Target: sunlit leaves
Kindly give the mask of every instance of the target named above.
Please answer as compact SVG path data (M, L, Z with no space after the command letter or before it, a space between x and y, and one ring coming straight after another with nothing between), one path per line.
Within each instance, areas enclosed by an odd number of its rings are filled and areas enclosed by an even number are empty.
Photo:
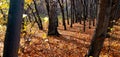
M27 4L31 4L32 2L32 0L25 0L26 5Z
M48 22L48 17L45 17L44 20L44 22Z
M28 3L29 5L34 1L32 0L25 0L24 10L25 9L29 8L27 7Z
M2 9L4 9L9 7L7 3L3 4L1 4L0 7Z
M92 57L94 56L90 56L88 57Z
M3 16L4 15L0 13L0 20Z
M1 0L0 3L0 9L8 9L9 7L9 3L5 0Z
M47 34L45 33L43 33L42 37L43 39L47 38Z

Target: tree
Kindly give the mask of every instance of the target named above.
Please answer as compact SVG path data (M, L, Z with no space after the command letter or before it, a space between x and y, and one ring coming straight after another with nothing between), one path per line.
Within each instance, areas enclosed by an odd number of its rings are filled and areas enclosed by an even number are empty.
M62 15L62 20L63 18L62 23L63 21L64 30L66 30L66 26L65 19L64 6L64 1L62 0L58 0L58 4L59 3Z
M84 25L83 29L84 33L86 29L86 23L88 12L87 13L88 8L87 10L88 6L88 1L86 0L84 0L82 1L83 5L83 21Z
M82 12L82 5L81 0L75 0L75 4L76 16L76 22L78 22L79 21L81 25ZM79 4L79 8L78 6Z
M18 51L20 39L20 32L22 20L22 17L24 5L24 0L10 0L10 5L8 17L7 31L6 32L4 44L4 48L3 57L18 57Z
M69 1L65 0L66 4L66 11L67 23L69 26L69 21L68 10L68 2Z
M110 28L107 30L107 32L111 32L111 29L109 29L114 27L112 26L116 24L115 23L120 17L120 0L114 0L116 1L112 1L112 9L110 14L111 14L108 27Z
M110 14L109 16L111 9L110 11L111 7L110 5L111 1L110 3L111 0L99 0L99 4L100 3L98 8L99 10L98 9L97 22L97 27L96 28L93 36L92 39L89 50L87 56L87 57L91 56L95 57L99 57L100 52L103 46L104 41L106 37L107 31L109 20Z
M73 24L74 19L74 15L73 12L74 14L73 9L73 3L74 5L73 0L70 0L71 4L71 20L70 27L74 27L72 26Z
M33 0L36 12L38 19L38 23L37 21L39 28L39 29L43 30L42 22L40 16L39 17L40 13L39 15L39 9L38 11L37 5L35 0Z
M57 30L58 24L57 9L57 2L52 0L50 0L50 2L49 6L50 4L49 9L49 15L48 13L49 17L49 24L48 31L48 35L52 35L59 36L59 34Z

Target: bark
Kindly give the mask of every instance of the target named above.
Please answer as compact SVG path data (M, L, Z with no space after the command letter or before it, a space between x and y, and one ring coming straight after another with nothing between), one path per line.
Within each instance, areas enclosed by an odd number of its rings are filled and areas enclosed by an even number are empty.
M45 0L47 11L49 16L49 0Z
M35 21L35 23L36 21L39 28L41 27L40 24L40 23L37 19L36 15L33 11L32 7L28 4L27 7L28 5L28 7L31 11L34 17Z
M108 25L109 18L110 17L105 15L107 15L111 12L106 9L110 9L109 6L109 0L100 0L99 2L100 4L98 10L99 8L98 12L97 21L97 26L93 36L92 39L88 53L86 57L92 56L95 57L99 57L100 52L103 46L104 41L106 37L106 33Z
M18 57L18 51L20 39L20 32L22 20L23 9L24 5L24 0L10 0L10 5L8 17L7 31L6 32L4 44L4 48L3 57Z
M91 19L89 19L89 29L91 29Z
M112 9L110 14L111 14L108 27L111 28L113 28L113 25L115 25L115 23L120 17L120 0L113 0L112 5ZM111 32L110 28L109 30L108 28L107 32ZM114 23L114 21L115 21L115 22Z
M66 11L67 23L69 26L69 21L68 10L68 1L66 0Z
M34 0L33 0L35 7L36 12L38 19L39 25L39 29L42 30L43 30L43 27L41 19L39 15L40 15L39 12L38 8L37 7L36 1Z
M76 9L75 7L76 13L76 21L78 22L79 20L80 24L81 24L82 19L81 21L82 17L82 7L83 9L82 4L80 0L76 0L75 3L75 5ZM80 5L79 7L77 6Z
M74 15L73 21L74 19L73 23L77 23L77 16L78 18L75 6L76 2L75 4L75 0L73 0L73 15L74 13L73 17Z
M58 23L57 10L57 2L52 0L50 0L50 4L49 13L49 21L48 34L49 36L53 35L51 36L59 36L60 35L57 30Z
M60 0L58 0L58 2L60 6L62 15L62 20L63 18L62 23L63 21L64 30L66 30L65 16L64 9L63 0L60 2Z
M86 13L88 13L87 10L87 1L85 0L82 1L83 5L83 23L84 25L83 30L85 33L86 27L86 22L87 16L88 14Z
M73 11L73 0L69 0L71 1L71 22L70 27L72 27L74 19L74 18L73 14L74 16Z

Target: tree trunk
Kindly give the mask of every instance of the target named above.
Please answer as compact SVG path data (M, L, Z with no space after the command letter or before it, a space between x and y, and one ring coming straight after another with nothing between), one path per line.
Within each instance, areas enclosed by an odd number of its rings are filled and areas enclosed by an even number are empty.
M104 41L106 37L106 33L108 25L109 17L108 17L105 15L110 13L110 10L109 13L107 9L110 9L108 5L109 5L109 0L100 0L99 2L100 4L98 10L99 8L98 12L97 21L97 26L94 34L92 38L92 39L88 53L89 54L85 57L93 56L94 57L99 57L100 52L103 46Z
M69 26L69 21L68 10L68 1L66 0L66 11L67 23Z
M73 11L73 0L69 0L71 1L71 22L70 27L72 28L73 23L74 19L74 18L73 14L74 16Z
M60 0L58 0L58 2L60 6L62 15L62 20L63 18L62 23L63 21L64 30L66 30L66 26L65 19L64 9L63 0L62 1L61 3Z
M88 11L87 10L88 5L87 7L87 1L85 0L81 1L83 2L83 17L84 21L83 19L84 26L83 29L84 33L86 29L86 21L87 17L88 13L87 15Z
M52 0L50 0L50 4L49 13L49 22L48 35L51 36L51 35L54 36L59 36L59 34L57 30L58 23L57 10L57 2Z
M38 18L39 26L38 24L39 28L39 29L43 30L43 27L41 19L39 15L40 15L38 10L37 5L35 0L33 0L35 7L36 13Z
M28 4L27 7L28 5L28 7L31 11L34 17L35 21L36 22L37 22L38 27L41 28L40 23L37 19L36 15L33 11L32 7Z
M117 21L120 17L120 0L114 0L112 4L112 9L110 14L112 15L110 17L112 18L110 18L108 27L111 28L113 28L113 25L115 25L115 22L113 21ZM111 29L108 29L107 32L111 32Z
M10 0L10 7L8 17L7 31L6 32L4 44L4 48L3 57L18 57L18 51L20 39L20 34L22 19L23 10L24 4L24 0Z

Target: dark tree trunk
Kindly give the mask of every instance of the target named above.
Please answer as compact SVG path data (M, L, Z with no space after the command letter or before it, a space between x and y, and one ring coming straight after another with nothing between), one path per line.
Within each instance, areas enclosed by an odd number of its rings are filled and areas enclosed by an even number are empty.
M49 0L45 0L47 10L48 14L49 17Z
M114 0L112 3L112 9L110 14L111 14L108 27L111 28L113 28L113 25L115 25L115 23L120 17L120 0ZM108 29L107 32L111 32L111 29Z
M89 19L89 29L91 29L91 19Z
M72 12L73 19L72 17L73 21L72 22L74 25L75 21L75 5L74 0L72 0L72 6L73 12L72 10L73 14Z
M4 48L3 57L18 57L18 51L20 39L20 34L22 19L23 10L24 4L24 0L10 0L10 7L8 17L7 31L6 32L4 44Z
M93 26L95 26L95 19L93 19L92 22L93 22Z
M74 16L73 11L73 0L69 0L71 1L71 22L70 27L72 27L74 21L74 17L73 14Z
M62 15L62 20L63 18L62 23L63 21L64 30L66 30L65 16L64 9L63 0L59 1L61 0L58 0L58 2L60 6Z
M88 12L87 9L88 11L87 6L88 8L87 1L85 0L82 1L83 5L83 23L84 25L83 30L85 33L86 27L86 21L88 13L87 15Z
M35 21L36 22L37 22L38 27L41 28L40 23L37 19L36 15L33 11L32 7L28 4L27 7L28 5L28 7L31 11L34 17Z
M35 7L36 12L38 19L39 25L38 25L40 30L43 30L43 27L42 22L40 16L39 11L37 7L36 1L34 0L33 0Z
M79 21L81 25L82 12L82 4L80 0L75 0L75 4L76 16L76 21L78 22ZM79 4L79 8L78 6Z
M49 13L49 22L48 35L51 36L51 35L54 36L59 36L59 34L57 30L58 23L57 10L57 2L52 0L50 0L50 4Z
M111 9L109 7L109 0L100 0L99 2L100 4L98 10L99 8L98 12L97 21L97 26L94 34L92 38L92 39L88 53L89 54L85 57L93 56L94 57L99 57L100 52L103 46L104 41L106 37L106 34L108 33L106 33L108 25L109 17L110 16L106 16L111 12L107 9Z
M69 21L68 10L68 1L66 0L66 11L67 23L69 26Z

